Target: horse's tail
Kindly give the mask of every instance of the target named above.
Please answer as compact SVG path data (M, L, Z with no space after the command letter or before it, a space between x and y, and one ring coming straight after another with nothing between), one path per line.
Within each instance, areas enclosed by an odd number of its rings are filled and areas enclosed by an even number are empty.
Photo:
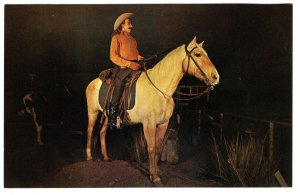
M100 110L99 99L99 93L102 82L99 78L97 78L95 79L89 83L87 87L85 92L86 94L87 105L88 113L93 113Z

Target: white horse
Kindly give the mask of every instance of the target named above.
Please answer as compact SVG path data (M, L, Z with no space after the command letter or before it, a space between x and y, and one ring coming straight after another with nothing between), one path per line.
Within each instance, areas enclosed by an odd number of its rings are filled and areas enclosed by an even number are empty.
M141 123L143 126L143 130L147 145L150 163L149 164L150 180L157 185L162 185L158 172L157 164L161 150L162 142L166 132L170 118L173 112L174 106L174 102L172 96L176 89L185 72L203 81L207 86L216 86L219 82L219 74L210 60L206 52L203 48L203 42L197 45L196 37L186 46L185 44L178 47L169 53L158 63L151 69L147 70L147 74L142 73L136 84L136 95L135 104L132 109L127 111L131 124L136 124ZM86 150L87 160L91 160L91 139L93 130L99 111L103 112L103 108L99 105L99 92L102 82L99 78L95 78L86 88L86 93L88 113L87 146ZM107 153L105 139L108 119L106 116L100 132L101 150L104 160L109 160Z

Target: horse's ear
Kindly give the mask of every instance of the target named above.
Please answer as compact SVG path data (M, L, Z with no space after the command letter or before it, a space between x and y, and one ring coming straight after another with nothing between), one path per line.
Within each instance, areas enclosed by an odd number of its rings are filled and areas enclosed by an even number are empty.
M199 43L196 43L199 48L203 48L204 41L202 41L202 42L198 44Z
M187 48L188 51L191 51L196 45L196 35L194 38L189 44Z
M203 40L200 44L201 47L203 48L204 41Z

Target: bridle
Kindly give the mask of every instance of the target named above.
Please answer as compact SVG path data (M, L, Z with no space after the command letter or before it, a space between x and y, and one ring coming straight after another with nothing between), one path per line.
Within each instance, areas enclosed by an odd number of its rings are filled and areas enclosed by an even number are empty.
M206 82L207 84L208 82L208 88L209 86L212 91L214 88L212 84L213 83L210 79L209 80L207 76L201 68L199 64L197 62L193 57L192 54L193 50L194 50L199 47L197 46L196 46L192 49L189 51L187 50L187 46L185 47L186 55L188 58L188 63L187 68L184 72L184 67L182 62L182 67L184 74L188 73L188 71L190 64L190 59L192 59L192 60L200 72L201 74L204 78Z
M214 88L211 81L209 80L204 72L196 61L191 54L192 54L193 50L197 48L197 46L196 46L190 51L187 50L187 45L185 48L186 55L188 58L188 63L187 68L188 69L184 70L184 63L182 63L182 69L184 74L186 74L188 71L190 64L190 59L192 59L192 60L204 78L207 84L208 83L209 83L207 87L203 92L196 94L188 94L182 93L175 91L175 93L182 95L190 96L191 95L196 95L196 96L188 98L178 98L174 97L173 98L173 99L178 100L186 101L196 99L200 97L205 94L214 89ZM168 98L172 98L172 97L172 96L169 95L160 90L152 81L147 73L147 71L144 66L144 71L148 79L153 86L162 94L166 97ZM156 57L159 55L155 55Z

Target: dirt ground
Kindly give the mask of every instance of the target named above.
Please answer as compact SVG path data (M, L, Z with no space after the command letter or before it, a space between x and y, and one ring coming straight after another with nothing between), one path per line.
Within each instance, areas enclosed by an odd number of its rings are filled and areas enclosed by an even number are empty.
M123 136L126 132L122 133L108 132L108 152L113 161L107 162L101 160L100 150L96 150L93 155L94 160L90 161L85 161L85 149L86 137L84 133L80 133L84 127L69 127L51 126L45 127L43 134L44 146L38 146L34 141L34 129L31 123L21 121L16 123L6 122L5 125L4 180L4 187L9 188L67 188L80 187L78 188L95 187L154 187L149 178L147 158L140 162L130 159L130 152L128 152L128 148L123 145L127 138ZM179 141L179 163L173 165L163 162L159 162L159 167L162 172L162 182L165 187L213 187L224 186L210 172L209 154L207 152L206 142L197 146L193 146L189 140L183 136Z

